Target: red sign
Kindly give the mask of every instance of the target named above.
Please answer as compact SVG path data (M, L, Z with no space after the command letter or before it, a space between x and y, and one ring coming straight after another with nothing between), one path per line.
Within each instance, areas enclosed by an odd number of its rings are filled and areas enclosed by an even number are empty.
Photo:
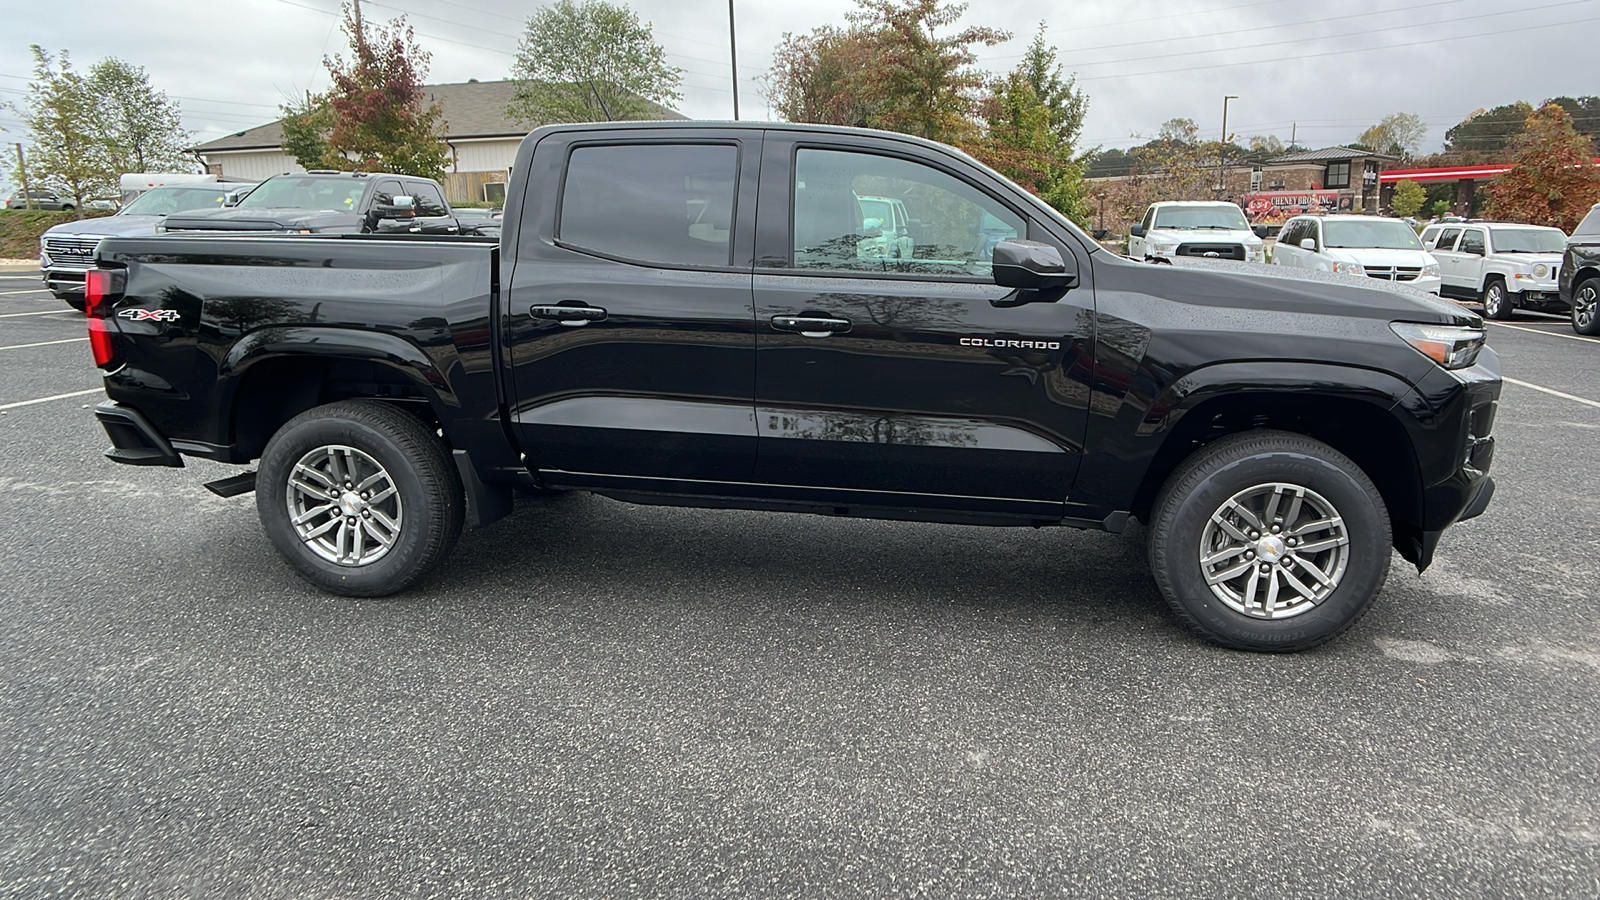
M1326 213L1347 212L1353 209L1353 195L1335 190L1317 191L1276 192L1254 193L1246 196L1244 206L1248 219L1253 223L1279 223L1293 216L1308 213Z

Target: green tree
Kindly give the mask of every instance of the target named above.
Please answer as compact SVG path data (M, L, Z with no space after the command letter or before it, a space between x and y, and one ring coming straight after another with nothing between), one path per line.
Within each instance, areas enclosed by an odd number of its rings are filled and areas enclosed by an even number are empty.
M1427 133L1427 126L1424 120L1415 113L1398 112L1387 116L1361 134L1358 139L1359 143L1376 152L1411 160L1419 151Z
M1512 168L1488 188L1486 213L1492 218L1558 227L1570 233L1594 204L1600 201L1600 167L1593 165L1594 148L1592 139L1575 131L1570 114L1560 105L1551 102L1528 116L1523 133L1511 142L1509 149L1514 155Z
M1464 161L1497 159L1503 155L1512 139L1524 131L1528 116L1536 110L1524 100L1490 109L1479 109L1445 132L1445 155Z
M442 108L438 103L425 104L422 86L430 55L419 46L403 16L373 29L362 20L358 6L344 6L343 29L350 40L351 57L348 62L341 56L323 58L332 83L325 95L309 95L303 103L286 106L284 147L304 166L359 171L384 171L442 179L450 152L443 139Z
M680 100L681 71L667 64L664 49L654 40L652 25L642 22L629 7L598 0L559 0L528 17L511 73L517 84L507 114L528 124L660 118L656 104L666 105Z
M117 175L103 133L102 109L88 78L73 69L66 50L56 59L37 45L31 45L35 71L22 106L15 109L28 131L30 147L26 157L30 186L49 185L71 196L80 219L87 200L117 196ZM20 184L20 172L14 176Z
M1427 192L1421 185L1409 180L1402 180L1396 186L1391 200L1390 207L1394 215L1404 217L1413 216L1422 209L1427 199Z
M882 113L886 105L883 98L869 90L866 72L871 66L874 53L873 35L864 29L822 26L806 34L785 33L775 53L772 68L760 80L761 93L777 116L784 121L878 128L883 127Z
M197 162L185 152L192 136L182 125L180 107L164 93L153 88L144 69L115 58L107 58L90 67L87 86L94 94L101 108L98 119L115 173L194 171Z
M957 145L977 134L975 119L979 96L990 77L976 67L974 45L992 46L1010 39L1010 32L981 26L969 26L949 35L938 32L958 22L967 5L933 0L856 0L860 8L846 17L854 25L874 35L875 59L867 71L866 86L884 100L883 121L888 129Z
M1080 154L1076 149L1088 100L1073 78L1063 78L1055 48L1045 44L1042 25L1016 69L992 84L981 105L985 128L983 137L969 147L973 154L1086 228L1089 222L1089 207L1083 191L1083 177L1090 154Z

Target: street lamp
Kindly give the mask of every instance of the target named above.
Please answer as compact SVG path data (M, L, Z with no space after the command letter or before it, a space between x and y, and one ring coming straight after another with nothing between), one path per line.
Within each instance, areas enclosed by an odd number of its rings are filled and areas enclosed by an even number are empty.
M1224 190L1224 164L1226 148L1228 141L1228 136L1226 127L1228 104L1232 99L1239 99L1238 95L1225 95L1222 116L1222 135L1218 153L1218 169L1217 196L1220 200Z

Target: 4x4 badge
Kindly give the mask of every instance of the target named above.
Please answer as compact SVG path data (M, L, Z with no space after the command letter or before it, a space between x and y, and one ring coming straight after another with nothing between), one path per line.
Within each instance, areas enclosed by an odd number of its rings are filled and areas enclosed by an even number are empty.
M117 316L135 321L177 321L182 316L178 310L164 309L150 310L146 309L125 309L118 311Z

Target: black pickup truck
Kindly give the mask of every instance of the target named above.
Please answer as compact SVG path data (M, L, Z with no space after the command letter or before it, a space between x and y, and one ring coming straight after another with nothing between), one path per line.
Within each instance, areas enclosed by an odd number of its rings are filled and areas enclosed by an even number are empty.
M389 594L409 586L447 555L464 524L484 525L509 512L515 491L579 489L626 501L984 525L1064 525L1120 532L1132 517L1147 523L1153 577L1181 621L1209 639L1238 649L1304 649L1344 631L1368 609L1387 577L1391 546L1420 569L1428 565L1443 529L1488 505L1499 372L1479 316L1420 294L1345 277L1158 266L1111 255L1040 201L956 150L916 138L861 130L770 124L611 123L544 127L525 138L515 165L499 244L407 236L111 238L101 244L87 294L92 345L110 400L96 407L119 463L180 466L185 455L260 468L208 486L224 496L253 489L266 535L308 581L353 597ZM904 207L907 221L890 233L866 205Z

